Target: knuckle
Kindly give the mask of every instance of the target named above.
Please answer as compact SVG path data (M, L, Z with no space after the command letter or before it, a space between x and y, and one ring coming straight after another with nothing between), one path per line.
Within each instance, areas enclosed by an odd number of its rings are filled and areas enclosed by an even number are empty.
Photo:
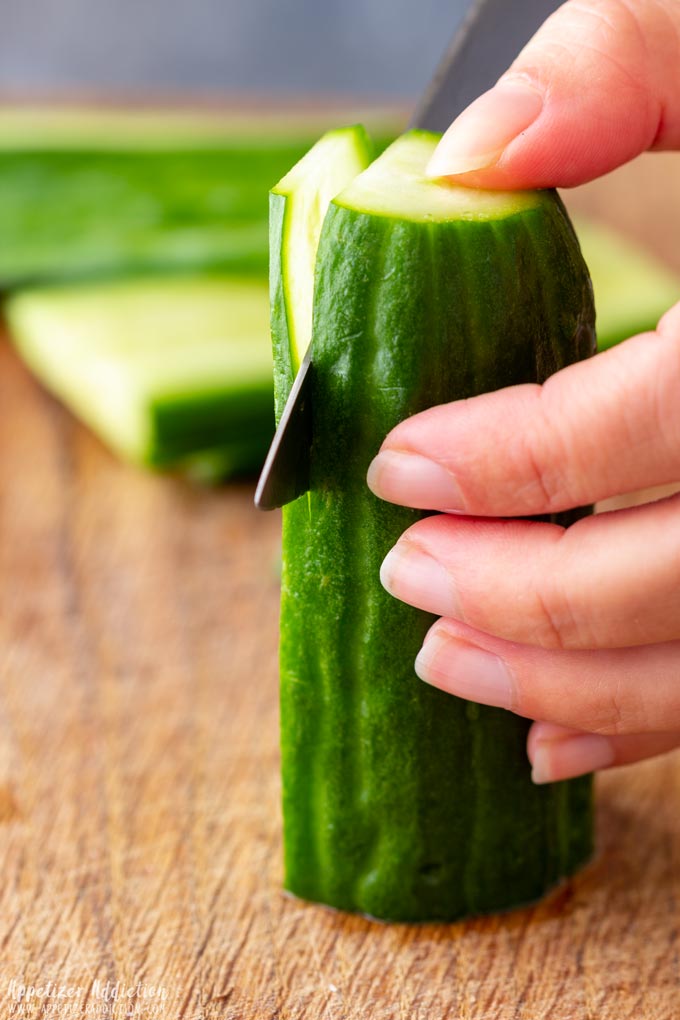
M649 728L644 700L633 696L630 689L623 679L616 679L612 687L603 692L602 697L593 713L594 722L593 731L604 735L615 736L620 736L635 732L646 732Z
M617 68L625 73L626 77L631 77L629 64L646 55L647 48L646 35L639 8L639 0L572 0L546 23L547 35L555 45L571 45L576 51L577 56L584 52L593 51L601 58L615 62ZM616 63L616 56L622 52L628 55L628 62L624 65Z
M588 29L587 38L591 44L605 55L610 55L622 52L622 38L628 43L627 52L632 53L646 53L646 33L641 19L639 0L576 0L572 0L571 6L574 16L579 17L579 27Z
M568 590L562 585L560 576L551 573L551 578L547 584L537 585L534 590L534 643L544 648L566 650L594 646L594 641L588 623L583 617Z
M573 567L574 559L572 555L573 540L579 527L578 523L569 529L551 528L552 540L536 563L534 569L529 574L529 586L530 610L528 617L533 630L529 637L531 644L548 649L570 650L599 647L599 622L587 611L586 604L590 601L585 595L592 580Z
M526 469L524 473L526 477L525 492L533 511L550 511L560 506L566 495L563 476L559 466L559 457L548 451L545 435L538 440L535 433L529 433L522 439L522 458Z
M539 390L536 421L532 421L532 427L523 432L519 438L521 459L523 466L522 474L525 478L526 500L532 512L552 512L573 505L572 463L574 456L573 446L565 442L559 422L568 423L572 416L568 408L562 409L560 404L555 402L552 388L546 382Z
M568 647L564 637L570 623L546 595L537 590L535 594L537 614L536 638L540 647L562 649Z
M549 89L556 80L580 91L586 69L596 88L606 81L608 91L615 88L620 99L625 97L644 113L643 122L651 139L658 127L658 109L648 84L655 62L648 40L651 30L647 24L650 19L649 5L641 5L638 0L571 0L553 14L526 47L511 69L516 74L522 72L542 82ZM597 77L592 76L593 63L597 68ZM628 104L620 101L618 108L625 109Z
M624 697L623 697L620 683L617 682L605 702L606 720L605 724L607 734L616 736L625 734L628 730L627 721L629 713L627 711Z

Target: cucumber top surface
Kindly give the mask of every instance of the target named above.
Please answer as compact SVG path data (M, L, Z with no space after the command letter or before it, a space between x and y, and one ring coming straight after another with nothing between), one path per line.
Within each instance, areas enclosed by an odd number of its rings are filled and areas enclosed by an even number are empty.
M361 212L421 222L442 222L454 220L487 220L500 219L526 210L541 203L543 193L538 191L507 192L478 190L460 186L444 178L431 178L426 176L425 169L441 135L424 131L411 131L399 138L346 188L335 199L335 204Z

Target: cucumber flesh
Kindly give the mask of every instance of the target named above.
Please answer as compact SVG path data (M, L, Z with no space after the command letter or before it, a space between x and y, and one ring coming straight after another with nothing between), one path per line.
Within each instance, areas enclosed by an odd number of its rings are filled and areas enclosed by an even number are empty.
M219 466L222 473L258 469L270 441L273 427L273 399L269 343L267 290L265 282L211 277L130 281L28 290L9 299L5 311L15 345L33 372L112 448L132 463L169 468L200 456L201 465Z
M324 218L330 202L342 189L368 165L372 149L367 135L363 127L355 126L327 132L276 186L270 194L286 198L285 224L282 240L282 274L289 312L288 332L293 375L297 371L311 340L314 270L319 238Z

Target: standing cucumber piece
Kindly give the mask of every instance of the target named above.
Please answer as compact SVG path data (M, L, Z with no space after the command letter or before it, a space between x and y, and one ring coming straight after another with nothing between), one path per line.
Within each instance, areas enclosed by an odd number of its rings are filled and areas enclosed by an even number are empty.
M313 438L310 492L284 509L281 633L281 709L286 888L303 897L390 920L452 919L533 901L588 859L593 846L590 778L539 787L532 784L525 749L529 721L504 711L468 703L419 682L413 662L433 617L391 598L378 582L381 561L403 531L423 514L379 501L366 487L366 468L395 423L430 406L519 383L540 381L567 364L594 353L594 313L589 279L571 224L555 192L495 193L468 190L423 176L438 136L414 131L402 137L330 202L317 247L313 304ZM275 231L273 258L310 264L309 234ZM321 190L331 170L319 160L297 168L296 187ZM287 315L305 317L312 284L283 294ZM274 307L274 343L278 354L293 343L284 315Z

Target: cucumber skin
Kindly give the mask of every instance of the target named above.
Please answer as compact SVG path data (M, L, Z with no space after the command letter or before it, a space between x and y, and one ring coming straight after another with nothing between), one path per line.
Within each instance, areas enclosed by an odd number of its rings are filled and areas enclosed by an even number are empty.
M275 419L278 426L289 393L292 387L295 375L290 341L284 280L283 251L285 240L287 195L269 191L269 286L271 329L273 349L273 364Z
M531 902L583 863L592 852L591 777L545 786L532 785L525 749L529 721L498 709L467 703L421 683L412 665L433 617L391 598L378 582L381 560L406 528L425 514L378 501L365 486L366 470L386 434L398 421L427 407L516 383L540 381L566 364L595 353L593 293L571 224L556 193L544 193L535 209L494 222L413 223L359 213L332 203L324 224L317 261L313 341L314 380L311 491L284 509L281 626L281 719L286 889L304 898L390 920L450 920ZM285 344L281 319L273 318L275 347ZM554 519L568 524L588 508Z
M149 401L148 413L151 424L151 443L140 463L150 468L169 469L194 456L218 451L225 466L224 475L250 473L257 471L266 455L274 431L273 398L271 380L264 379L239 386L237 382L224 381L220 387L211 392L197 391L174 396L155 397Z

